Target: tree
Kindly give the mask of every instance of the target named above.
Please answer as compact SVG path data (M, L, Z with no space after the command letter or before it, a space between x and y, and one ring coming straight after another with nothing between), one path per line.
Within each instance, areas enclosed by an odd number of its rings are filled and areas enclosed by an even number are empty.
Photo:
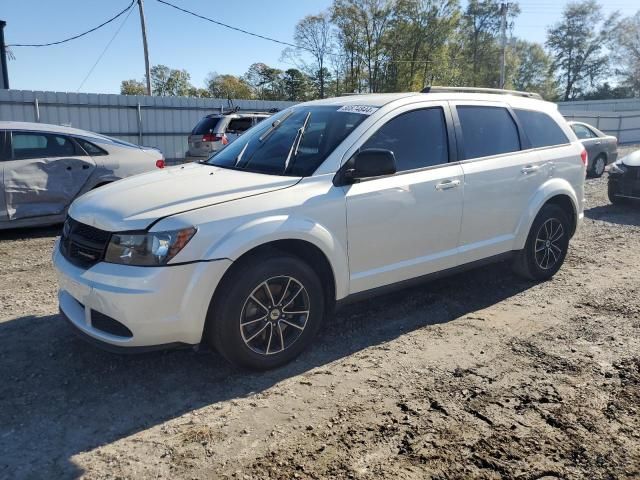
M633 16L625 18L619 22L613 30L611 45L610 45L615 65L615 72L622 81L623 86L628 87L633 96L640 96L640 10Z
M516 90L533 92L538 93L548 100L556 100L558 97L557 86L551 70L552 59L540 44L521 40L516 40L511 53L508 59L507 70L507 82L509 86Z
M243 78L254 90L257 97L264 100L278 100L284 98L284 89L282 81L282 70L271 67L263 63L254 63L249 68Z
M147 91L146 90L146 86L143 82L133 79L128 80L124 80L121 82L120 93L123 95L146 95Z
M304 101L309 99L309 79L303 72L294 68L292 68L285 71L282 78L285 92L285 99L291 101Z
M319 83L319 94L320 98L324 98L325 94L325 77L327 58L331 53L332 48L331 41L331 27L329 14L325 13L321 13L316 15L309 15L303 18L295 27L294 39L296 43L298 55L307 54L312 56L314 60L313 66L310 70L316 73Z
M581 2L568 4L563 13L562 21L549 29L546 44L553 54L553 61L552 66L558 73L558 80L563 86L563 97L565 101L575 99L590 85L594 85L597 80L602 77L608 67L608 58L603 52L603 46L609 35L608 31L604 28L598 28L602 21L601 7L594 0L586 0Z
M497 0L470 0L463 16L461 32L465 48L463 52L467 61L471 66L471 75L468 82L473 86L482 86L491 87L498 86L499 80L501 50L499 40L501 24L501 3ZM520 11L517 3L510 3L507 14L508 28L512 25L513 20Z
M214 72L209 74L206 80L207 89L211 96L216 98L235 99L249 99L253 98L253 93L251 87L244 79L228 74L220 75Z
M186 70L173 69L164 65L155 65L150 69L151 76L152 90L155 96L188 96L190 90L193 86L189 83L190 75Z

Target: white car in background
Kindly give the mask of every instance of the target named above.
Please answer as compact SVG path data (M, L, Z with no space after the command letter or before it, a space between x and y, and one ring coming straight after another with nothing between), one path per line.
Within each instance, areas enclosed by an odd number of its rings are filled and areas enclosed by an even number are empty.
M123 178L164 167L164 156L158 149L142 147L116 139L87 131L61 126L36 123L0 121L0 229L49 225L63 222L68 208L73 200L87 191Z

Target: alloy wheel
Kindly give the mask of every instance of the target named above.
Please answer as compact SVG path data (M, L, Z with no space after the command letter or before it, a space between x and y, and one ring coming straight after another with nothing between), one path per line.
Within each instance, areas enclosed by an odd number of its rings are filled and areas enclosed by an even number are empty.
M595 161L594 171L597 176L601 176L604 172L605 168L605 162L603 157L598 157Z
M550 218L543 223L538 231L535 242L535 259L537 264L541 269L546 270L552 269L558 262L561 258L562 254L562 243L561 241L565 234L562 223L557 218Z
M278 276L267 279L256 287L244 302L240 317L240 330L244 344L254 352L263 355L270 355L282 352L291 346L302 334L309 318L310 308L309 294L301 282L290 276Z

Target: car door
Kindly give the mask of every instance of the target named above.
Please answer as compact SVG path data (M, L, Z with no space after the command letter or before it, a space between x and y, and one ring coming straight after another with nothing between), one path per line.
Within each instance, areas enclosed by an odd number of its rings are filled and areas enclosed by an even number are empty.
M381 118L370 130L371 134L360 139L354 146L360 150L374 148L391 150L396 157L397 173L390 176L366 179L345 187L350 278L350 292L355 293L450 268L457 264L456 254L462 213L463 193L463 177L461 165L448 161L455 158L455 144L447 105L443 103L429 102L400 108Z
M458 151L461 156L465 182L465 193L460 240L460 257L462 262L468 263L501 254L512 250L518 225L529 205L530 200L548 176L553 166L541 158L538 152L528 147L526 138L521 134L517 119L506 104L487 102L452 102L458 143Z
M588 155L589 168L591 167L592 163L606 148L603 144L603 139L599 137L596 133L586 126L581 124L572 124L571 127L578 138L584 146L587 151Z
M8 134L9 156L3 164L4 174L3 178L4 194L8 219L13 220L62 214L77 195L95 168L95 163L71 138L62 134L33 131L13 131Z

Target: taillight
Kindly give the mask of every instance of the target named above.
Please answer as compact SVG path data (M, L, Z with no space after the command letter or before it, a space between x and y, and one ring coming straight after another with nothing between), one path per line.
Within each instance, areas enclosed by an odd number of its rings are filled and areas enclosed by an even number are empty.
M205 142L212 142L219 141L223 140L224 136L217 135L212 133L208 133L204 135L203 134L202 141Z
M588 163L588 154L585 148L581 153L581 159L585 167Z
M165 161L162 159L158 159L160 160L157 160L155 165L156 165L157 168L162 169L165 167Z

